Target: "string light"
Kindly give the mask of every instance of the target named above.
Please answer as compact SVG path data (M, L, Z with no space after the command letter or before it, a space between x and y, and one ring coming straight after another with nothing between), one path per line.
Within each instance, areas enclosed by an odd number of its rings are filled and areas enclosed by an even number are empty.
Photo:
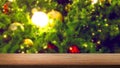
M15 0L7 0L10 2L15 2Z
M108 19L104 19L105 23L107 20Z
M45 27L48 23L48 17L46 13L42 12L35 12L32 17L32 22L36 25L41 27Z
M97 41L97 44L101 44L101 41Z
M110 25L106 23L105 25L106 27Z
M43 49L47 49L48 47L49 46L44 46Z
M98 23L97 25L100 26L102 24Z
M26 52L22 51L21 53L24 54Z
M7 38L7 35L3 35L3 38Z
M96 35L94 34L96 33L92 33L92 36Z
M87 48L88 45L86 43L84 44L82 45Z
M23 49L24 49L24 46L21 45L20 48Z
M93 5L97 3L99 1L97 0L91 0L92 4Z
M101 28L100 30L99 28L98 32L102 32Z

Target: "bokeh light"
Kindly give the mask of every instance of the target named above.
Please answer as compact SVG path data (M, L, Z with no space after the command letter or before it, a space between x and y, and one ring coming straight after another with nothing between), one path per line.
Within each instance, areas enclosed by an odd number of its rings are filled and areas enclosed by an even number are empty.
M35 12L32 17L32 22L36 25L42 27L46 27L44 26L48 25L48 19L49 21L47 14L43 12Z

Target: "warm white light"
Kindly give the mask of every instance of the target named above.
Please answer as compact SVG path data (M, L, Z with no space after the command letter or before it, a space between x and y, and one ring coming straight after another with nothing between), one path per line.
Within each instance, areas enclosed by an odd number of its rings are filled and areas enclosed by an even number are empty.
M16 1L14 0L7 0L10 2Z
M49 21L47 14L43 12L35 12L32 17L32 22L38 26L43 27L45 27L48 23L48 19Z
M91 0L92 2L92 4L95 4L99 1L97 0Z

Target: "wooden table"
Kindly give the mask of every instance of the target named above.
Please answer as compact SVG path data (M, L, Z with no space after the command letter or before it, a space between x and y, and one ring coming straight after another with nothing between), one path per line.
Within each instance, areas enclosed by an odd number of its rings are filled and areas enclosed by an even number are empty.
M120 54L86 54L82 53L84 54L0 54L0 65L120 65Z

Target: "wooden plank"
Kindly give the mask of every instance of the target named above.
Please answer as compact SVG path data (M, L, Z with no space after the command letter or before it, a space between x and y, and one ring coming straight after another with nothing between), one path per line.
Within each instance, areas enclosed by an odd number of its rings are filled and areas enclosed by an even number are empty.
M120 65L120 54L0 54L0 65Z

